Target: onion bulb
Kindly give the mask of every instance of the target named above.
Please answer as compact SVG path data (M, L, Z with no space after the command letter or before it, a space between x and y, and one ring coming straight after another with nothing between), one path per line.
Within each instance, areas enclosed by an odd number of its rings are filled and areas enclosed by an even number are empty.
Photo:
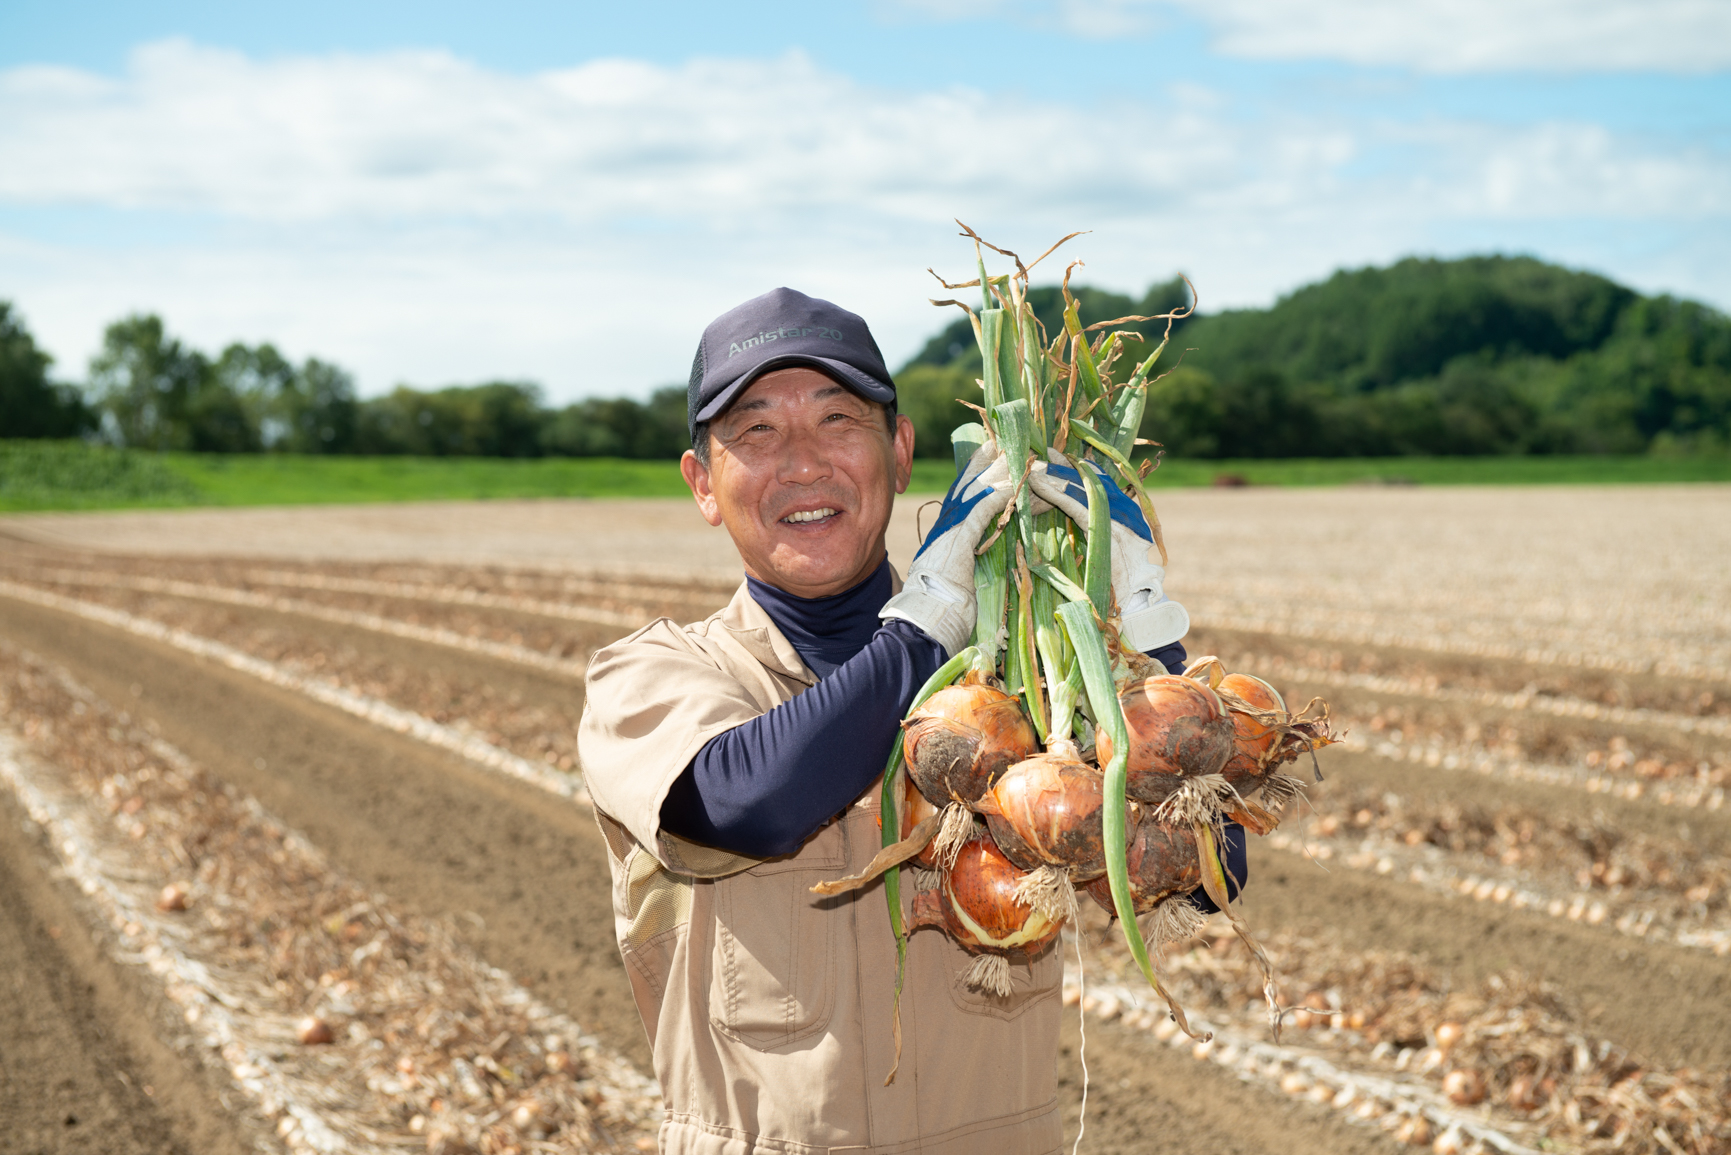
M1147 803L1159 803L1185 779L1217 774L1234 752L1234 730L1220 697L1206 685L1185 676L1162 675L1131 684L1119 695L1129 736L1127 796ZM1115 753L1111 736L1103 730L1095 733L1099 764L1106 765Z
M311 1046L331 1044L334 1040L334 1032L330 1024L323 1019L315 1016L309 1016L298 1021L296 1029L297 1038L301 1044Z
M1230 785L1241 791L1255 783L1267 770L1272 752L1281 738L1281 725L1260 720L1248 713L1233 708L1230 713L1234 734L1234 751L1221 771ZM1288 715L1282 696L1264 680L1245 674L1231 674L1221 680L1218 689L1237 697L1254 709L1266 712L1277 711L1283 723Z
M1103 840L1103 776L1094 768L1062 753L1039 753L1010 767L977 802L975 808L984 815L995 843L1017 868L1032 871L1043 865L1067 867L1074 881L1081 882L1102 876L1106 870Z
M1002 953L1014 949L1034 951L1056 936L1062 923L1014 899L1014 892L1026 873L1018 869L989 838L975 838L962 847L953 867L944 874L933 899L916 903L916 924L941 926L970 952Z
M1139 914L1148 913L1170 896L1190 893L1202 884L1198 844L1193 829L1184 825L1167 825L1151 820L1141 821L1128 840L1126 859L1134 910ZM1101 876L1083 889L1110 914L1115 911L1107 879Z
M970 803L976 801L996 777L1040 748L1034 730L1016 698L983 684L967 683L943 687L909 715L905 725L904 753L910 774L923 796L940 807L955 799Z

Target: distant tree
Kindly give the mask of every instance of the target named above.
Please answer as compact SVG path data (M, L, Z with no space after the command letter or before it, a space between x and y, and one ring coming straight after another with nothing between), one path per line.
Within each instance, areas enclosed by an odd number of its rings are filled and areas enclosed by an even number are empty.
M104 427L122 444L138 448L233 452L256 451L261 445L259 425L242 397L219 376L210 360L166 335L161 319L153 315L133 315L106 328L102 349L90 364L90 384L105 415Z
M1181 370L1152 386L1141 434L1182 456L1359 455L1586 452L1629 453L1660 445L1671 451L1731 448L1731 320L1707 306L1667 297L1646 298L1603 277L1520 257L1489 256L1447 260L1410 258L1385 268L1346 270L1289 294L1269 309L1241 309L1189 319L1173 329L1177 346L1188 351ZM970 324L962 317L940 331L902 373L924 364L979 373ZM1187 287L1176 281L1153 286L1133 311L1148 316L1187 302ZM1122 312L1126 298L1077 287L1085 322ZM1056 314L1057 286L1031 288L1027 298L1050 327Z
M1169 455L1179 457L1219 457L1223 414L1217 383L1209 374L1187 366L1180 366L1151 383L1139 436L1158 444Z
M646 404L630 398L586 399L546 415L541 442L546 453L564 456L608 456L651 459L671 459L679 457L690 444L686 420L686 387L669 385L655 391Z
M287 428L279 413L279 399L285 390L291 390L296 368L269 343L253 347L235 342L224 349L212 365L213 378L224 389L238 398L258 432L261 446L266 449L279 448L287 435Z
M960 364L940 365L914 362L895 376L898 412L909 417L915 426L915 453L921 458L952 459L950 433L956 426L978 420L978 415L962 405L963 399L978 405L981 399L977 369L963 368Z
M471 452L483 456L506 457L532 457L541 455L540 434L542 402L540 386L519 382L493 382L464 390Z
M93 417L75 388L53 383L47 374L53 358L39 349L10 302L0 301L0 438L64 438L78 436L92 427Z
M678 459L691 445L687 421L687 387L682 384L661 387L653 391L646 406L653 432L652 438L643 445L642 457Z
M530 457L541 455L543 414L538 386L526 383L498 382L424 392L401 385L386 396L361 402L357 411L354 442L357 453L467 456Z
M358 433L360 404L350 375L335 365L309 357L297 371L289 387L280 393L274 416L288 429L280 447L290 452L335 454L354 452Z

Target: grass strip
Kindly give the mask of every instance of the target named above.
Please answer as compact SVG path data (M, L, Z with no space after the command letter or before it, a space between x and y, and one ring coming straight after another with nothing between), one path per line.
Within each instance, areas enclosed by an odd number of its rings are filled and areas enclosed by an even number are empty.
M677 462L600 458L499 459L162 453L91 446L78 442L0 440L0 511L261 506L488 499L686 497ZM1243 485L1255 486L1548 485L1697 483L1731 483L1731 457L1551 456L1543 457L1433 457L1254 460L1165 460L1143 483L1153 489ZM942 493L954 478L954 466L940 458L916 460L909 493Z

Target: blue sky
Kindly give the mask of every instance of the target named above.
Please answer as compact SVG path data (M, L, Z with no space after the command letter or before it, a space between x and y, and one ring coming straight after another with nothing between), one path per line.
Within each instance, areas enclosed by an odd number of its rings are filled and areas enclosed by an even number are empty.
M970 260L947 221L958 215L1007 246L1036 251L1065 231L1093 228L1075 247L1087 280L1131 291L1182 268L1198 282L1205 308L1260 304L1332 270L1416 253L1527 252L1659 290L1731 305L1731 6L1711 0L1411 0L1401 7L1363 0L865 0L824 4L302 4L289 8L195 3L0 5L0 299L12 298L70 379L79 376L107 321L133 310L155 311L196 346L273 340L293 356L319 355L352 369L364 391L504 377L537 379L554 399L643 391L681 376L702 323L738 300L783 282L826 294L866 314L895 363L940 322L926 305L929 265L960 272Z

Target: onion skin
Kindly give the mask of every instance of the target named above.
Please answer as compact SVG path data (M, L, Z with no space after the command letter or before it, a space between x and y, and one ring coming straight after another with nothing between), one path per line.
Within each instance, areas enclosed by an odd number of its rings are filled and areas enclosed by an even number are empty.
M901 808L900 838L907 839L920 822L939 813L939 809L924 797L909 777L905 781ZM937 869L937 863L931 852L931 844L908 860L926 869Z
M1247 714L1233 710L1229 713L1234 731L1234 751L1222 771L1230 785L1241 791L1256 784L1267 771L1272 761L1270 755L1281 738L1281 731L1277 726L1266 725ZM1282 696L1265 681L1246 674L1232 674L1221 680L1218 689L1234 694L1259 710L1288 713Z
M1146 803L1159 803L1182 779L1219 773L1234 751L1234 727L1219 696L1205 684L1183 676L1162 675L1131 684L1119 695L1129 735L1127 796ZM1097 759L1104 766L1114 754L1111 736L1103 731L1096 734Z
M984 684L952 684L938 691L910 715L905 725L904 752L911 777L926 798L939 807L955 799L970 804L978 799L998 775L1040 749L1035 732L1016 698Z
M1224 815L1228 820L1238 823L1251 833L1260 836L1266 836L1278 828L1280 821L1279 816L1246 799L1236 804L1228 805L1224 811Z
M1002 953L1013 950L1035 951L1057 936L1062 924L1014 900L1013 893L1026 872L1017 869L990 839L979 838L969 841L959 853L954 867L944 875L937 891L923 892L916 898L914 924L940 926L968 950L975 953Z
M982 797L976 807L984 816L996 844L1017 868L1030 871L1046 864L1069 868L1073 881L1082 882L1102 876L1106 870L1103 836L1104 779L1099 771L1074 758L1056 753L1040 753L1009 768Z
M1188 826L1168 826L1152 821L1143 821L1137 826L1128 843L1126 856L1134 908L1138 915L1148 913L1169 896L1190 893L1203 883L1196 836ZM1087 884L1085 891L1109 913L1115 912L1107 880L1103 877Z

